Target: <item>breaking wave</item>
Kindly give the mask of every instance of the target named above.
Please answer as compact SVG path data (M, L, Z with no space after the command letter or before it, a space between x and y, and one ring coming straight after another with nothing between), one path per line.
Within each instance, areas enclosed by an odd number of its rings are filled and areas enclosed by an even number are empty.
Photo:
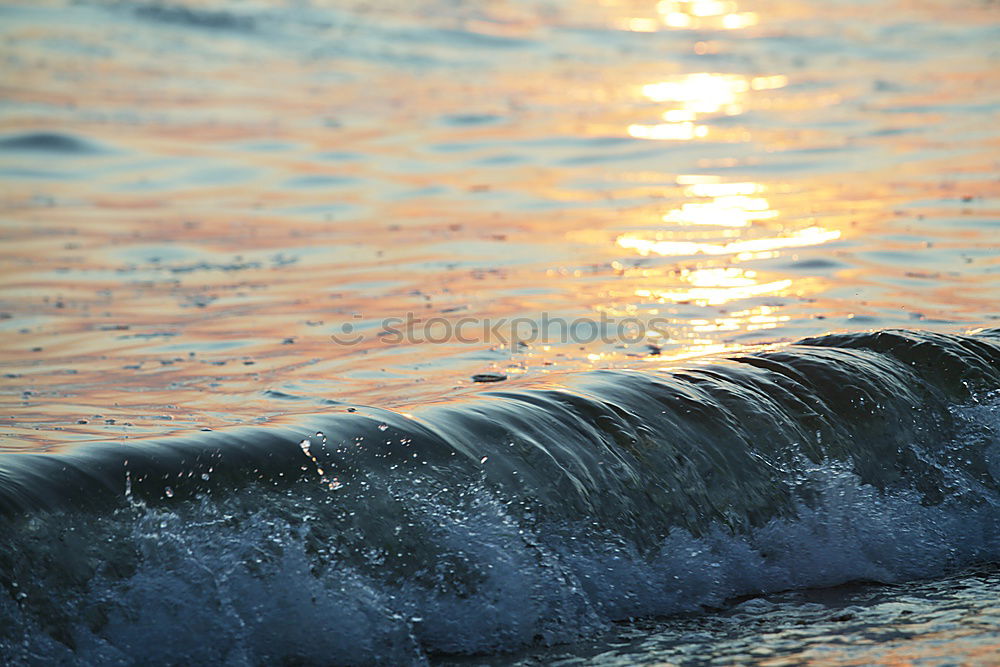
M965 336L899 331L824 336L782 348L659 371L604 371L566 375L541 388L486 392L472 399L400 412L340 405L303 420L299 429L236 429L168 439L82 445L60 454L4 454L0 459L0 619L0 652L19 662L195 662L419 663L438 653L486 653L570 640L599 631L614 620L717 607L733 596L859 580L891 581L932 575L1000 555L1000 329Z

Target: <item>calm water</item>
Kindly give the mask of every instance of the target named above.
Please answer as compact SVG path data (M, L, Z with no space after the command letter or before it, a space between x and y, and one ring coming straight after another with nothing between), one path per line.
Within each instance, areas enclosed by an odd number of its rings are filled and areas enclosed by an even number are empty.
M467 391L471 374L490 371L536 379L551 370L636 365L831 331L896 326L957 331L993 323L1000 290L998 127L1000 10L993 2L400 2L289 2L244 3L8 2L0 10L2 217L2 448L41 448L71 441L218 427L316 409L322 398L397 406ZM384 318L407 318L465 318L662 318L646 340L575 342L512 346L476 325L437 345L447 332L417 324L413 343L378 338ZM351 347L330 340L346 325L364 339Z
M760 0L514 0L466 3L459 0L256 0L240 3L7 0L0 13L0 452L72 451L75 443L185 434L239 424L287 425L338 402L399 409L454 402L474 392L542 384L550 373L606 368L654 369L706 354L729 353L830 332L896 327L955 333L998 326L1000 297L1000 5L992 0ZM828 615L826 601L791 597L751 601L712 616L622 626L596 644L502 660L624 662L685 661L710 644L720 660L875 662L954 659L930 639L887 653L825 649L837 632L884 643L930 633L972 662L986 663L997 648L995 570L902 590L842 590ZM924 629L879 635L871 629L929 590L912 611ZM758 635L741 625L742 614L775 611ZM478 373L508 378L500 385L473 382ZM844 626L826 618L858 606ZM814 639L787 630L801 621ZM803 638L794 650L774 639ZM961 588L978 576L992 584Z

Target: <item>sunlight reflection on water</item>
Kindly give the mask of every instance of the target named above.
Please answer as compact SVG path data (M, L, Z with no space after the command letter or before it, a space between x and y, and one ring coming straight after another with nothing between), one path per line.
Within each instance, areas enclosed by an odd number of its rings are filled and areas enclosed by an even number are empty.
M958 330L992 323L1000 290L995 110L999 107L995 8L972 2L788 3L715 0L493 3L459 7L433 0L410 3L260 3L207 8L198 3L8 3L1 23L4 103L0 108L2 374L0 447L29 448L82 439L145 435L260 421L324 408L328 399L395 406L477 391L468 378L476 372L501 372L535 382L554 370L645 364L837 330L895 326ZM496 341L387 344L383 321L411 313L418 321L502 318L658 317L668 322L637 343L539 341L514 348ZM331 340L346 328L363 339L349 346Z

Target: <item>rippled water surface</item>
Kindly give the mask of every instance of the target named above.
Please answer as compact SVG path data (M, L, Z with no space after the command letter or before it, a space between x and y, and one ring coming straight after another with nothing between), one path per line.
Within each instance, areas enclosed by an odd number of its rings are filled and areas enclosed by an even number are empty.
M16 662L335 662L518 661L524 663L990 664L998 652L996 332L966 339L925 335L998 327L1000 295L1000 7L996 0L380 0L150 0L6 0L0 7L0 520L15 528L0 541L0 650ZM555 374L592 368L655 369L704 354L740 352L740 358L680 374ZM892 327L908 333L829 338L765 355L755 347L820 334ZM501 392L480 401L458 402L473 392L547 384L549 391ZM260 422L275 428L142 440ZM63 514L21 521L60 499ZM858 579L888 582L809 591Z
M957 331L992 324L1000 292L1000 122L1000 6L983 0L847 2L532 0L481 3L435 0L372 3L277 0L226 3L83 1L6 2L0 10L0 144L2 448L33 449L76 440L156 434L269 420L335 400L396 406L469 392L472 374L490 372L536 379L553 369L662 364L664 360L837 330L898 326ZM530 331L544 320L657 321L641 334L595 341L590 327L563 344L558 325L546 341ZM510 327L486 337L479 321L448 338L445 321L515 318L526 345L511 344ZM384 319L413 317L410 337L386 335Z
M622 624L600 641L504 659L501 664L570 666L575 665L754 664L764 667L787 667L793 665L993 665L1000 650L1000 610L995 599L1000 577L996 567L984 567L934 581L891 586L857 584L830 589L789 593L735 602L726 610L706 615Z

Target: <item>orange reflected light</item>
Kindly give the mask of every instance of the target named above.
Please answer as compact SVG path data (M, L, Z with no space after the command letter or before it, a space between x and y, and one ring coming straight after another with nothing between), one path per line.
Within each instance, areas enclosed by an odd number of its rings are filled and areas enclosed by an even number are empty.
M670 123L651 125L633 124L628 126L627 133L634 138L656 140L690 140L707 136L708 132L708 127L704 125L699 125L690 122Z
M724 0L662 0L657 5L657 11L665 27L677 29L699 29L712 28L732 30L745 28L758 23L758 15L754 12L739 12L736 2Z
M733 301L764 295L778 295L793 285L791 279L786 279L762 283L757 280L755 271L729 267L721 268L699 269L682 273L682 279L691 284L692 288L681 290L658 290L640 289L635 292L636 296L647 298L655 298L661 302L685 303L690 302L700 305L719 305ZM706 320L701 326L708 324Z
M734 343L718 343L709 339L689 339L681 341L686 347L680 351L667 353L653 358L661 360L665 359L673 361L698 358L708 355L719 354L733 352L745 349L743 345Z
M685 188L685 193L691 196L700 197L720 197L757 194L763 190L763 186L759 184L750 182L727 183L713 182L695 182ZM677 182L682 183L682 178L679 178Z
M641 256L647 256L652 253L665 256L682 256L702 254L711 255L720 255L769 251L784 248L817 245L840 238L841 232L837 230L830 230L815 226L792 232L786 236L766 238L738 240L722 244L684 241L668 241L657 239L646 239L634 234L624 234L615 241L619 247L636 250Z
M743 12L745 13L730 14L722 17L722 27L731 30L746 28L757 24L758 20L757 14L753 12Z
M658 21L654 19L644 18L630 18L619 22L618 27L624 30L634 32L657 32L660 26Z
M787 76L781 75L773 75L771 76L762 76L751 78L751 88L754 90L768 90L782 88L788 85L788 80Z
M740 95L751 89L752 81L742 75L711 73L706 72L689 74L674 80L643 85L641 91L644 96L655 102L679 102L682 108L688 111L702 113L713 113L736 104Z
M690 74L671 80L648 84L641 87L641 95L654 102L671 103L673 107L662 113L664 123L650 124L632 124L627 127L628 134L635 138L657 140L690 140L707 136L709 132L708 126L695 123L699 114L714 114L737 115L743 112L743 98L750 90L769 90L787 85L787 77L781 75L749 77L739 75L702 72Z
M792 319L787 315L779 315L775 314L776 309L770 306L762 306L736 312L729 316L711 319L689 320L692 331L703 334L705 333L746 330L745 331L763 330L775 328L781 323Z
M695 182L684 189L689 196L711 198L709 202L688 202L664 215L663 222L685 225L707 225L733 227L745 227L756 221L778 217L779 212L770 208L767 198L750 196L762 192L763 186L755 183L747 182L735 183ZM689 177L682 177L679 183Z

